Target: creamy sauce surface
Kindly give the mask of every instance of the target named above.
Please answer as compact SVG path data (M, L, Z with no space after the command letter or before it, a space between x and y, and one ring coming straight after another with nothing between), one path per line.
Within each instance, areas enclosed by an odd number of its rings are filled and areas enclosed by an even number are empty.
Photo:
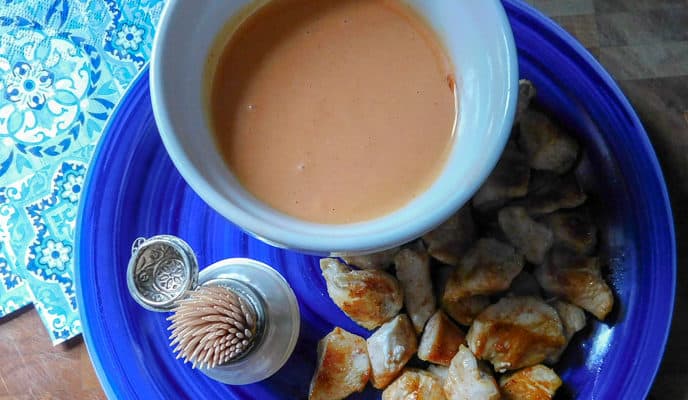
M212 80L209 99L211 124L222 156L244 187L257 198L278 210L301 219L322 223L351 223L376 218L402 207L429 187L445 163L453 137L457 109L452 65L434 32L411 8L395 0L273 0L243 21L221 52Z

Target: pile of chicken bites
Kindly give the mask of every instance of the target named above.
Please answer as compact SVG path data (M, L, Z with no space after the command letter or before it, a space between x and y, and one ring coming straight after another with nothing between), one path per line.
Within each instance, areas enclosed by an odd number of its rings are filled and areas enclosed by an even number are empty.
M363 390L368 383L382 391L382 399L550 399L562 383L553 369L573 336L585 326L588 313L601 321L612 310L613 295L601 272L601 263L597 256L597 229L585 204L587 198L573 172L581 157L578 143L545 114L529 105L536 92L530 82L521 80L519 87L519 103L512 136L498 164L471 202L433 231L406 245L372 255L321 259L320 265L330 298L352 321L373 332L367 340L337 327L319 342L317 366L310 387L309 399L341 399Z

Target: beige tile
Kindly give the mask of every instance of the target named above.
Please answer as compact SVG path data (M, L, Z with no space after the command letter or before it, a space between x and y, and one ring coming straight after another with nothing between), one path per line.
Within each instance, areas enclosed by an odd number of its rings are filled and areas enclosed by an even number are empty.
M649 45L601 47L599 58L601 62L616 79L638 79L668 77L682 75L688 75L688 41L660 43Z
M687 4L685 0L594 0L595 11L599 13L643 10L668 8L672 9L679 8L685 8Z
M688 29L684 28L688 25L688 5L683 8L646 10L642 11L597 14L597 29L599 36L599 45L604 46L611 46L634 45L653 44L688 40Z
M526 2L532 5L539 10L550 17L555 16L564 16L573 15L590 14L594 14L594 7L593 0L526 0Z
M688 386L686 383L686 374L664 374L660 373L656 379L648 400L663 400L667 399L676 400L688 400Z
M600 46L596 19L594 15L572 15L568 16L559 16L553 18L555 21L571 34L588 49L595 48Z

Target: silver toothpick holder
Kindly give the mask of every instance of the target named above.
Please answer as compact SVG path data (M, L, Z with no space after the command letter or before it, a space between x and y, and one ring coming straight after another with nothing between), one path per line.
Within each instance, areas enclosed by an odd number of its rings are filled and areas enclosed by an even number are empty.
M132 246L132 254L127 270L127 281L129 292L136 302L148 310L159 312L171 312L199 288L219 286L230 291L248 307L256 318L252 341L243 353L229 361L210 368L202 366L198 369L208 376L221 382L234 385L250 384L270 377L284 365L293 351L299 335L300 319L298 304L293 291L284 278L270 266L255 260L244 258L232 258L221 260L199 271L196 257L189 245L179 238L168 235L160 235L145 239L139 237Z

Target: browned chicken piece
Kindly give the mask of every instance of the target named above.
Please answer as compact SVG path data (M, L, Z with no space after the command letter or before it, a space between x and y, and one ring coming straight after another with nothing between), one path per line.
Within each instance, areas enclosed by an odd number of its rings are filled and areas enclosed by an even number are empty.
M475 226L469 206L465 206L438 227L424 235L423 239L428 249L428 253L434 258L445 264L453 265L457 265L462 255L472 243L475 238Z
M534 173L530 182L528 196L517 204L525 206L529 214L534 215L539 215L548 214L561 209L568 209L578 207L586 201L587 197L582 191L574 175L570 174L559 176L553 173Z
M541 289L536 279L531 273L526 271L522 271L512 282L509 291L509 296L524 296L541 297Z
M564 301L559 300L555 300L552 305L560 316L564 330L564 335L568 341L573 337L573 335L583 329L586 323L586 316L584 312L580 307Z
M597 244L597 229L586 212L578 210L572 211L559 211L551 214L546 217L545 221L553 233L555 245L568 248L579 254L588 255L592 254Z
M460 345L466 344L464 332L450 320L450 319L443 311L438 310L430 319L427 323L423 332L418 349L418 357L422 360L428 361L437 364L448 366L456 353Z
M533 84L529 81L522 78L519 82L519 87L517 105L516 113L514 121L517 123L520 121L521 116L528 108L532 100L536 95L537 91Z
M565 345L555 354L554 354L545 361L551 365L557 362L565 350L574 335L585 327L586 321L586 315L582 309L574 305L564 301L556 300L550 303L557 312L562 322L564 336L566 340Z
M522 369L513 373L503 376L500 380L500 386L505 400L551 400L558 388L562 385L562 381L553 370L543 365L539 364L534 366Z
M330 258L320 259L320 266L327 285L328 294L339 308L358 324L368 329L374 329L398 314L403 304L403 293L397 280L391 275L383 271L373 270L353 270L348 266L336 259Z
M520 128L519 145L527 156L529 165L532 169L551 171L562 174L570 170L578 158L579 146L575 139L570 136L547 115L537 110L529 109L523 112L520 119Z
M422 247L417 249L407 248L400 251L395 257L396 273L404 294L404 302L406 310L418 335L422 332L426 322L432 315L436 308L436 302L430 272L430 263L429 256Z
M581 256L563 250L553 250L545 263L535 269L534 274L543 289L554 296L558 296L584 309L592 314L598 319L603 320L613 307L614 300L612 292L602 276L598 258Z
M440 380L434 375L426 371L415 369L406 369L403 374L385 389L382 394L382 400L445 400L442 384Z
M449 367L441 365L431 364L427 367L427 371L437 377L444 386L444 384L448 375Z
M317 366L310 385L309 400L332 400L343 399L353 393L362 391L369 380L371 369L368 356L366 342L363 338L336 327L318 343L317 354Z
M479 363L476 358L467 347L462 345L457 353L452 360L448 372L444 387L445 394L448 400L496 400L500 398L500 393L496 382L490 371Z
M515 246L525 257L528 261L534 264L541 264L553 243L553 235L550 229L544 224L537 222L530 217L525 208L517 206L506 207L499 211L498 218L500 227L505 234L511 244Z
M443 298L441 306L444 311L452 318L459 323L466 326L470 326L473 321L490 303L489 297L485 295L478 295L456 300L448 300Z
M362 269L386 269L392 264L395 255L399 252L400 248L398 246L393 248L367 255L347 256L340 257L348 264Z
M372 371L371 382L374 387L378 389L383 389L399 375L407 362L417 352L417 340L415 331L408 317L404 314L400 314L390 321L384 324L367 339L367 345Z
M600 181L598 178L599 172L599 165L591 159L590 152L583 148L578 162L574 169L573 173L582 190L586 193L598 193Z
M526 157L510 141L495 168L485 182L472 199L473 206L480 212L488 212L502 206L507 202L512 199L525 196L528 192L528 185L530 177L530 168L527 164Z
M443 301L449 302L478 295L490 295L508 289L511 282L521 271L524 264L523 257L511 246L493 239L480 239L461 261L459 265L450 278L446 285L443 296Z
M560 318L555 309L539 299L532 297L505 297L495 304L490 306L477 317L471 326L467 335L468 346L478 358L490 361L497 372L517 369L537 364L558 352L566 342L563 332L563 327Z

